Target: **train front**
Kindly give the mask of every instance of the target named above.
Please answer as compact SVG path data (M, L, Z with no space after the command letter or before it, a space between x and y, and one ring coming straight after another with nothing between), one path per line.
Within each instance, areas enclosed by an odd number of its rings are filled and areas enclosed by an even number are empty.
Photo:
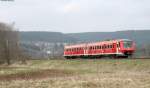
M120 41L121 45L120 49L121 47L121 51L125 56L129 56L133 55L133 54L135 50L135 43L131 40L125 39Z

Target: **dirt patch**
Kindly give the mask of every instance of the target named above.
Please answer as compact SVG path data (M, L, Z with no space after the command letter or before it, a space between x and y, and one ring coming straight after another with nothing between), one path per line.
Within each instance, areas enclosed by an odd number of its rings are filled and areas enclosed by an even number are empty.
M72 76L74 74L73 71L63 70L49 69L45 69L47 70L40 70L32 72L27 72L14 74L4 75L0 75L0 81L4 81L19 80L26 80L35 79L50 78L63 77Z

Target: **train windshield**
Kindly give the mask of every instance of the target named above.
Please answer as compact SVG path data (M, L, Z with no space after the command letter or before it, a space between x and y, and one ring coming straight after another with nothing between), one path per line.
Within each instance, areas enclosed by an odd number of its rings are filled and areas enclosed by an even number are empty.
M124 41L124 48L131 48L132 46L132 41Z

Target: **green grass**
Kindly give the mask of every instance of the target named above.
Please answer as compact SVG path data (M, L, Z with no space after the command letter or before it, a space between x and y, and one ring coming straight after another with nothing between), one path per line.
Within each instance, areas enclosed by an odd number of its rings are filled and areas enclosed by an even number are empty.
M86 59L82 60L31 60L27 62L29 64L25 65L21 65L15 64L8 67L6 66L0 66L0 78L3 78L3 80L0 80L0 87L5 88L22 88L20 87L27 88L48 88L46 87L53 88L150 88L150 59L101 59L97 60L97 59L93 60ZM21 76L28 77L32 77L29 79L19 79L23 77L19 77ZM10 77L10 80L4 80L5 78Z

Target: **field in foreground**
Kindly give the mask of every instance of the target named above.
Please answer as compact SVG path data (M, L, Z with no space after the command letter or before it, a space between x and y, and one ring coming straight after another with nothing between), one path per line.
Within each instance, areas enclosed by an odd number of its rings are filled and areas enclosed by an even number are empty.
M34 60L28 61L28 65L24 65L14 64L10 66L0 66L0 88L150 88L150 59L101 59L99 60Z

